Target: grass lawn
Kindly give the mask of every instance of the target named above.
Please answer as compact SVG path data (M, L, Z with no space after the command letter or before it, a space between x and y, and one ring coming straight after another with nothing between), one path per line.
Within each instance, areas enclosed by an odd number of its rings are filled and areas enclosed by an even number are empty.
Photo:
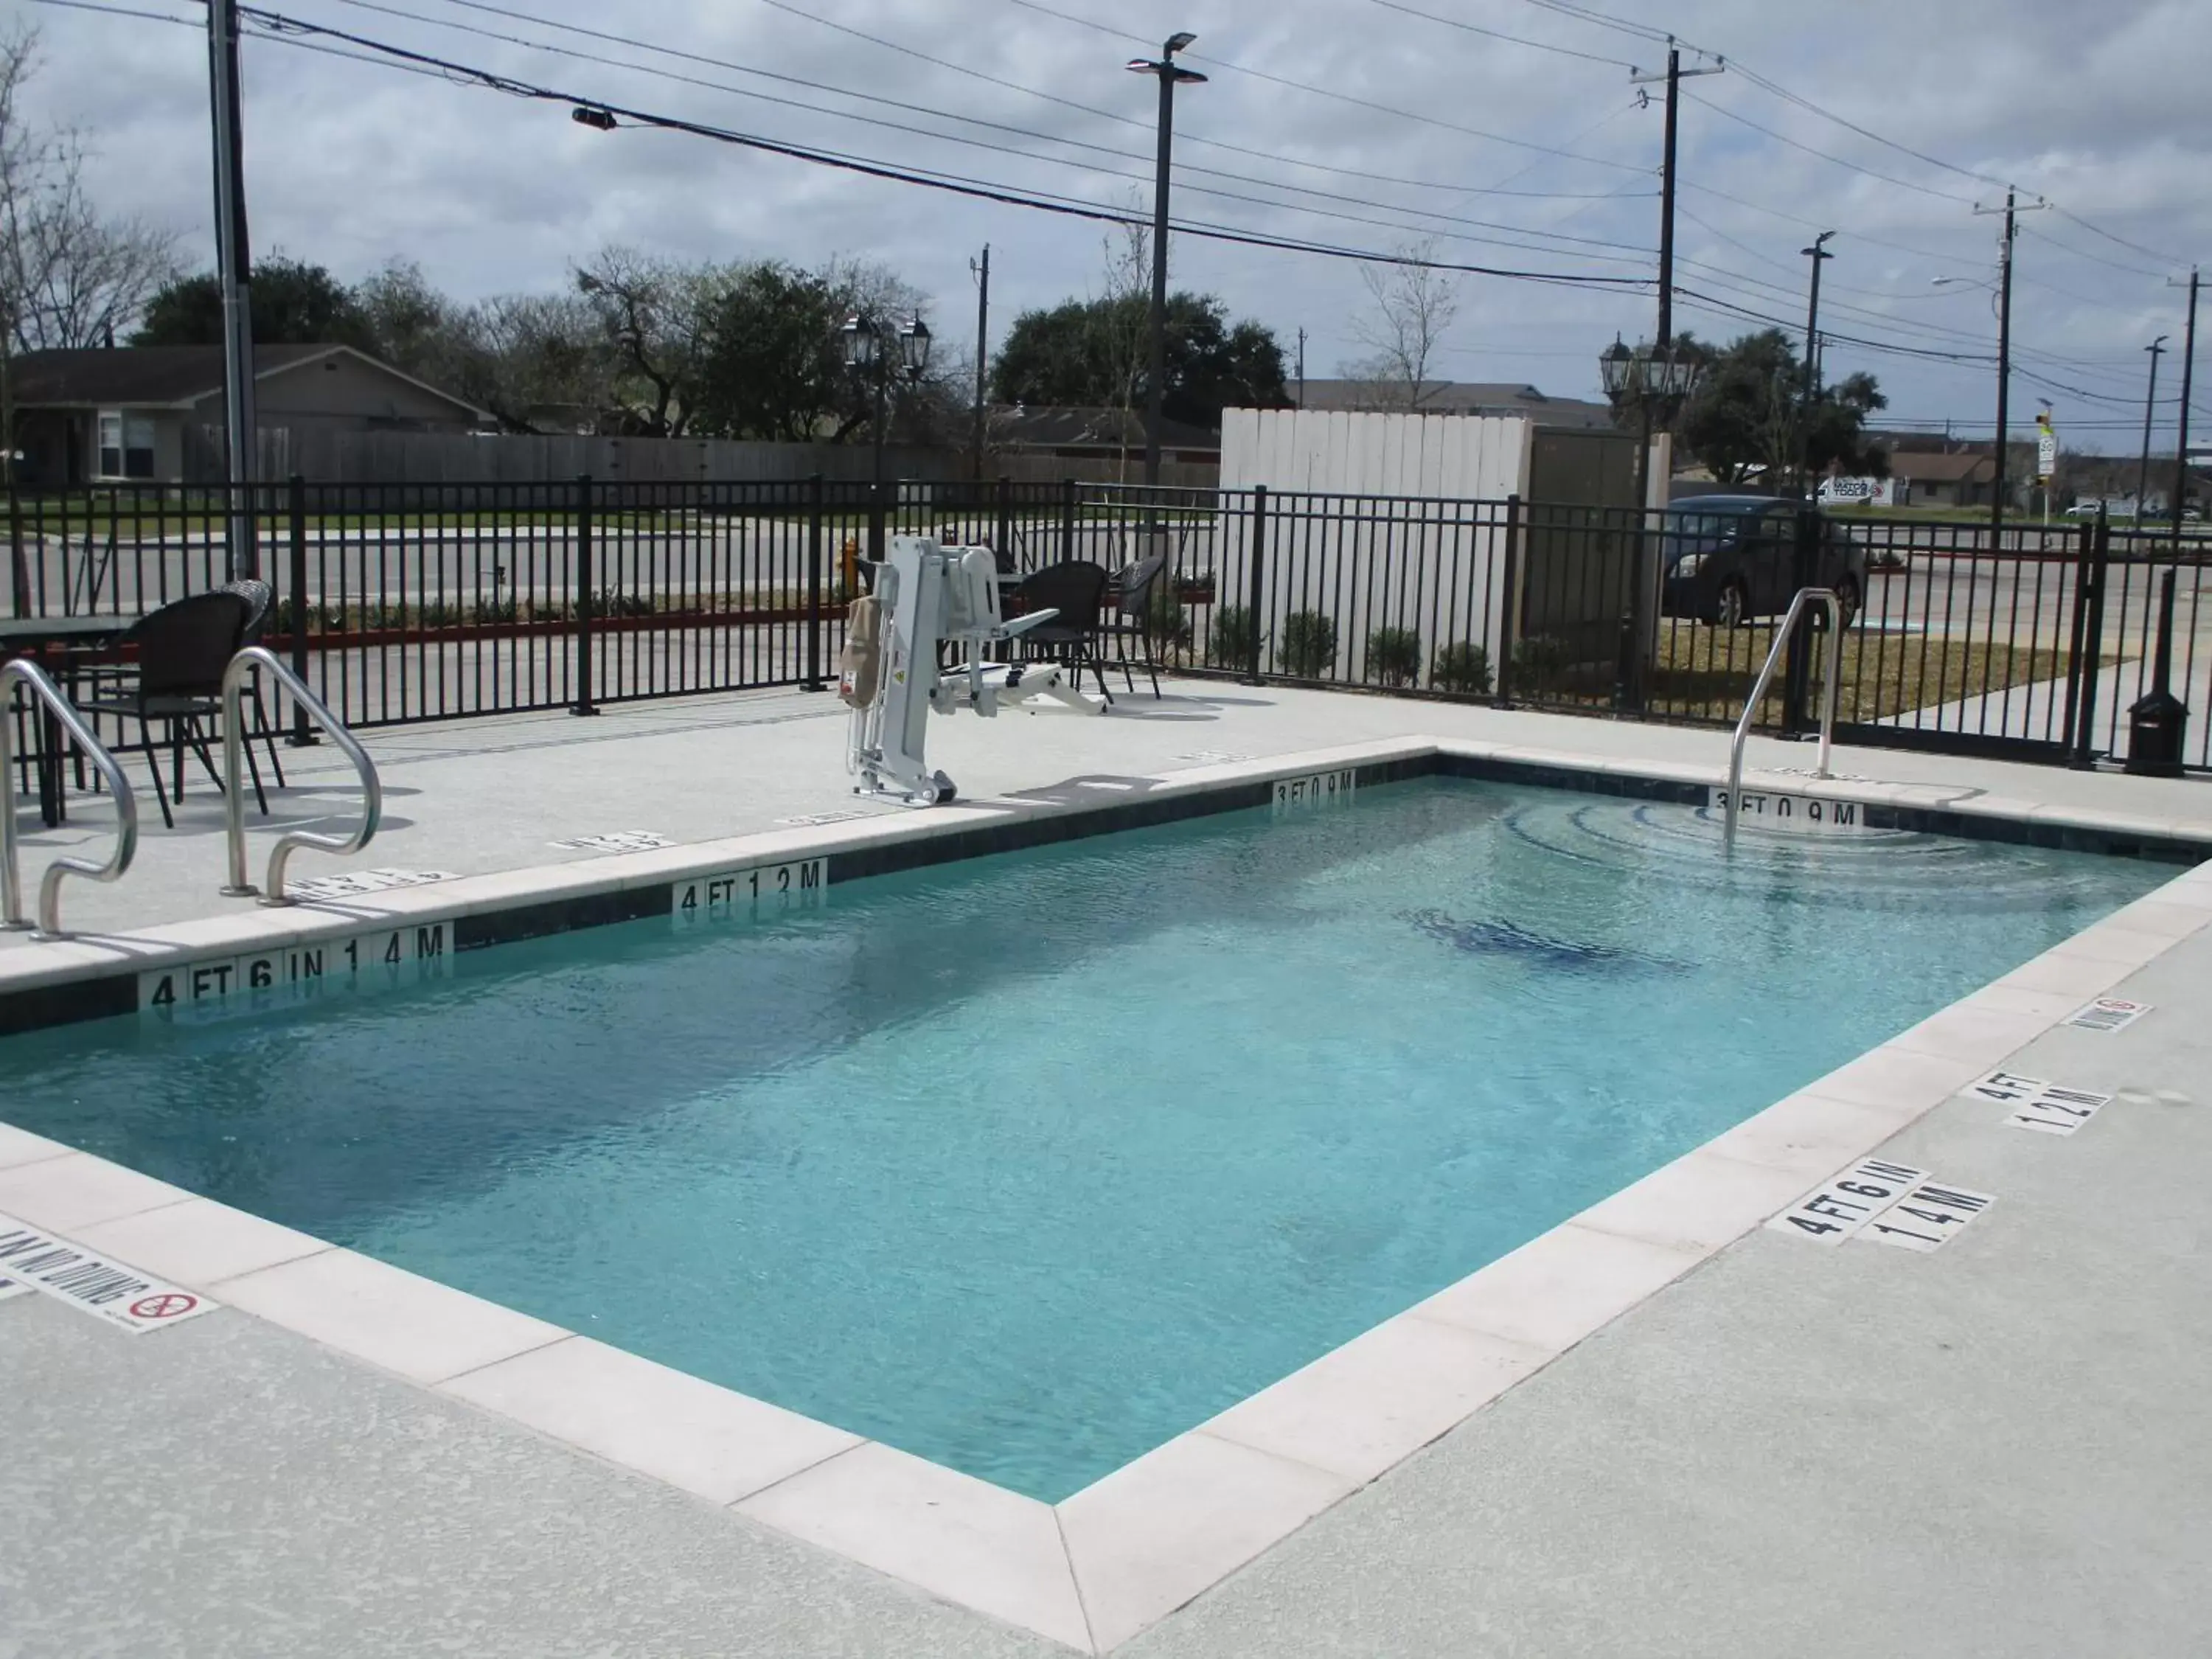
M2068 669L2065 651L1951 640L1941 636L1867 634L1855 629L1845 633L1837 717L1846 722L1873 722L1920 708L2064 676ZM1651 694L1654 708L1686 717L1735 720L1773 639L1772 625L1729 629L1689 624L1670 628L1662 635ZM1759 712L1762 723L1779 720L1783 674L1779 670ZM1826 658L1825 638L1815 659L1815 679Z

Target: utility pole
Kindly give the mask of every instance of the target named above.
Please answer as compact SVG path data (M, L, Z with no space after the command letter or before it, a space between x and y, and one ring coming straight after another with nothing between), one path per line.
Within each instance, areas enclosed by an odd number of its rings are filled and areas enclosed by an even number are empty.
M2167 336L2160 334L2146 349L2150 358L2139 476L2135 503L2136 529L2141 529L2146 511L2150 449L2153 431L2159 357L2163 354Z
M1159 485L1165 354L1170 186L1174 88L1177 83L1204 83L1209 77L1176 64L1174 55L1194 43L1195 35L1180 31L1166 39L1158 60L1130 59L1125 67L1133 72L1153 75L1158 81L1156 169L1152 257L1152 260L1145 483L1149 489Z
M2002 208L1975 206L1973 212L1978 216L2002 215L1998 293L1998 356L1990 550L1999 551L2008 486L2011 299L2017 213L2048 207L2048 204L2039 199L2024 206L2017 202L2015 191L2008 188Z
M223 319L228 501L228 568L232 580L259 575L253 505L246 488L258 461L250 298L250 264L243 173L236 0L208 0L208 14L218 275Z
M2183 352L2181 389L2173 495L2171 506L2174 542L2179 545L2183 513L2188 497L2191 401L2193 395L2193 362L2199 282L2198 270L2193 266L2186 285L2189 295Z
M986 378L990 265L990 248L987 243L981 250L980 263L971 260L971 271L976 275L979 292L977 323L972 471L975 480L980 483L984 476L986 434Z
M1301 325L1297 331L1297 359L1296 377L1297 390L1295 406L1303 410L1305 396L1305 349L1308 331Z
M1819 392L1818 337L1817 322L1822 264L1835 256L1827 252L1825 245L1837 233L1823 230L1810 246L1801 251L1812 260L1798 450L1798 484L1801 493L1806 486L1809 471L1809 439L1812 412Z
M1722 73L1722 64L1684 71L1679 50L1670 40L1664 76L1650 76L1632 67L1631 82L1639 86L1638 100L1649 100L1641 83L1663 78L1665 88L1661 179L1662 192L1656 343L1635 374L1638 434L1634 476L1636 527L1629 624L1631 635L1622 690L1625 707L1643 708L1653 641L1658 581L1656 546L1645 534L1652 487L1650 477L1654 396L1667 398L1670 417L1676 403L1674 386L1689 373L1674 364L1672 313L1680 83L1683 76ZM1650 384L1655 373L1664 384L1663 389Z

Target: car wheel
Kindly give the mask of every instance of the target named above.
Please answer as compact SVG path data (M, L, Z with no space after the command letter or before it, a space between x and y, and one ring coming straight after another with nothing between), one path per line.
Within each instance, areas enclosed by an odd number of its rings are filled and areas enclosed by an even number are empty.
M1731 578L1722 586L1717 599L1715 615L1716 624L1721 628L1734 629L1742 625L1748 613L1748 597L1741 580Z
M1862 606L1862 597L1858 583L1855 578L1847 575L1838 580L1834 590L1838 603L1841 627L1846 630L1852 625Z

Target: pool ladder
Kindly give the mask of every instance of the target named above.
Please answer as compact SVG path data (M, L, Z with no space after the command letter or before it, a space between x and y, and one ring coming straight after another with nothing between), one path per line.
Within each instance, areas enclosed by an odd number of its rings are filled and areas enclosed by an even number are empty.
M74 706L38 664L21 657L0 665L0 928L31 929L39 940L66 938L59 920L60 883L71 873L106 884L118 880L131 867L137 847L138 819L135 793L125 772ZM23 910L18 841L14 722L6 711L9 683L21 682L37 704L98 772L116 802L116 840L105 864L66 855L49 864L40 880L35 927ZM253 896L262 892L250 883L240 762L248 739L243 713L244 683L255 670L267 672L295 698L355 766L365 795L362 819L349 836L294 830L278 837L269 859L264 905L282 906L296 902L286 891L286 869L292 853L303 847L344 855L361 851L374 836L381 819L381 784L374 763L350 732L297 675L264 647L240 649L227 666L221 685L223 720L223 779L229 880L222 890L227 896ZM58 756L41 762L58 767Z
M1828 649L1821 707L1818 760L1814 776L1823 781L1829 777L1833 724L1838 700L1843 625L1841 603L1832 588L1808 587L1796 592L1781 626L1775 632L1771 647L1734 732L1724 808L1724 851L1732 852L1735 842L1745 745L1758 709L1792 635L1809 604L1823 605L1827 619Z
M32 927L23 912L18 848L13 720L7 710L9 682L20 681L85 757L89 759L114 795L117 821L115 843L105 865L65 855L49 864L40 880L34 939L49 939L64 937L59 921L60 885L66 875L77 874L104 884L116 881L131 867L137 844L137 817L135 795L120 766L94 734L82 715L39 665L20 657L0 665L0 926L11 930ZM45 755L40 764L59 768L58 755Z
M298 675L264 647L249 645L234 656L222 678L224 788L229 880L222 890L226 896L259 896L262 905L276 907L295 903L286 890L286 869L292 853L302 847L345 855L358 852L371 842L380 823L382 799L380 781L373 762L351 733ZM363 792L363 817L353 832L345 837L295 830L278 837L269 858L264 895L251 883L246 843L240 761L249 738L244 722L243 696L246 679L257 670L270 674L325 732L355 767Z

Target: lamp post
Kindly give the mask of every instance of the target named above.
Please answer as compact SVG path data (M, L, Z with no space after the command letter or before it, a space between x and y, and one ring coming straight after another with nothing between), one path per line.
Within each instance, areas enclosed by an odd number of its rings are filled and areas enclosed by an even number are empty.
M919 382L927 368L932 337L918 312L906 326L894 331L864 313L851 313L841 330L843 362L865 383L873 383L872 495L876 509L871 514L870 559L879 563L884 556L884 518L882 501L888 422L888 394L892 369L896 364L909 384Z
M1677 357L1672 342L1644 343L1632 349L1618 337L1600 356L1601 375L1609 399L1633 402L1638 410L1639 437L1636 471L1636 538L1632 568L1631 645L1624 657L1619 699L1624 707L1640 709L1644 704L1657 586L1657 569L1647 555L1651 439L1655 427L1668 424L1695 387L1700 367L1694 360Z
M1159 483L1164 382L1170 186L1174 88L1179 83L1202 84L1208 77L1174 63L1175 55L1194 43L1195 35L1180 31L1166 39L1158 59L1132 58L1125 66L1132 72L1155 76L1158 82L1155 191L1152 234L1145 483L1149 489Z

